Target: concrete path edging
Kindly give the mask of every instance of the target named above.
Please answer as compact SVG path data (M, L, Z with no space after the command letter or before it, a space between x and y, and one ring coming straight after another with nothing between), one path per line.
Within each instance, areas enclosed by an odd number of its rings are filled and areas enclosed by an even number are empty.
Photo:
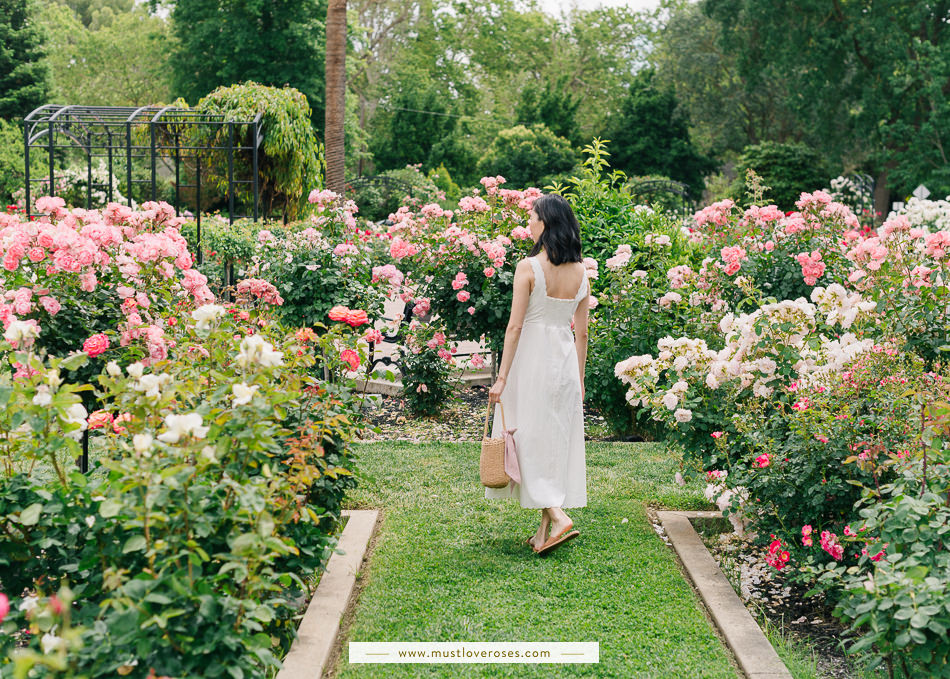
M319 679L327 669L326 664L332 653L343 617L355 586L357 573L361 568L370 540L375 532L379 517L379 510L346 510L341 513L347 520L337 546L343 553L335 553L331 556L298 629L298 634L277 675L277 679Z
M691 580L734 655L741 669L749 679L792 679L792 676L707 549L690 522L690 518L722 518L721 512L683 511L657 511L657 515Z

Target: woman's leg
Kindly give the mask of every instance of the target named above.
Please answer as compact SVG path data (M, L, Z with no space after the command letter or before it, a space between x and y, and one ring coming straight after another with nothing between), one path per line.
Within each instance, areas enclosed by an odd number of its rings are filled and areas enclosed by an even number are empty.
M530 540L531 545L537 550L542 546L547 539L549 526L550 526L550 518L546 509L541 509L541 522L538 530L534 536Z
M571 527L573 523L569 516L560 507L552 507L546 509L550 522L550 534L553 536L559 535Z

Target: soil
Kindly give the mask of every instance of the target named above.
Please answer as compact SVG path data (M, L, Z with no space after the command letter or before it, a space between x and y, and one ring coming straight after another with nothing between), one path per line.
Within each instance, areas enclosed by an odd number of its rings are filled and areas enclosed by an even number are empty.
M801 642L814 650L819 676L837 679L854 679L858 676L853 668L853 658L847 655L841 646L842 640L847 638L847 627L831 615L831 607L820 593L810 597L806 596L807 588L789 581L787 577L766 563L767 548L753 543L750 539L737 536L734 532L722 533L696 527L723 572L754 617L760 620L764 618L785 636Z
M405 400L400 396L376 396L373 402L367 400L364 406L366 421L362 441L400 441L419 442L438 441L449 442L481 440L488 401L488 386L473 386L459 390L440 416L433 418L415 418L407 415ZM604 418L593 409L585 405L585 436L586 440L607 441L619 440L610 436Z

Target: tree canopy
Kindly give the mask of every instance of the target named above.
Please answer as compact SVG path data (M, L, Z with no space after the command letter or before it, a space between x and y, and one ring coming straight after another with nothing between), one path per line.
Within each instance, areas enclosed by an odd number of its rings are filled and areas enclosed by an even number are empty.
M49 88L49 68L44 58L45 54L44 43L45 37L36 20L36 6L32 0L0 0L0 119L22 118L40 105L47 103Z
M322 132L324 104L324 28L327 0L176 0L171 16L177 43L171 57L172 78L174 93L192 104L218 87L251 80L266 85L278 87L289 85L305 95L311 108L315 127Z

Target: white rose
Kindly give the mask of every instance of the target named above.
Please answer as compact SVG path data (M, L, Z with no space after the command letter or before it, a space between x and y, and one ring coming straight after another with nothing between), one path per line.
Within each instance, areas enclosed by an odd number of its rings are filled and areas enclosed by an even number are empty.
M53 652L62 647L64 647L65 643L63 639L55 635L51 632L45 633L41 640L41 647L45 655Z
M136 452L141 455L147 457L150 455L150 451L153 444L153 437L149 434L137 434L133 436L133 447Z
M258 364L264 367L272 367L282 365L282 353L274 350L272 345L257 334L245 337L241 342L239 354L236 358L236 362L240 367L245 368L252 364Z
M116 378L122 376L121 370L118 364L114 361L109 361L106 366L106 370L109 375Z
M682 409L677 409L674 413L674 418L677 422L682 423L688 422L692 420L692 410L684 409L680 408Z
M217 319L227 312L224 306L213 304L206 304L192 311L191 316L196 322L196 329L201 330L208 330L212 321Z
M41 385L37 388L37 392L32 401L34 405L45 407L50 405L52 400L51 395L49 391L49 387L45 385Z
M182 436L192 435L196 438L200 439L205 437L210 427L202 425L203 420L201 415L197 413L190 413L186 415L169 414L165 419L165 423L167 431L157 437L158 439L166 443L174 444L178 442Z
M39 335L39 329L35 324L23 321L15 320L8 325L3 337L12 344L16 344L24 340L31 340Z
M140 379L144 372L144 365L140 362L136 362L131 364L127 368L127 372L129 376L135 379Z
M669 391L663 396L662 401L663 405L669 410L673 411L679 403L679 398L677 394L673 391Z
M232 391L235 397L234 404L236 406L245 405L251 402L253 396L259 388L259 385L249 386L245 383L237 383L232 386Z

